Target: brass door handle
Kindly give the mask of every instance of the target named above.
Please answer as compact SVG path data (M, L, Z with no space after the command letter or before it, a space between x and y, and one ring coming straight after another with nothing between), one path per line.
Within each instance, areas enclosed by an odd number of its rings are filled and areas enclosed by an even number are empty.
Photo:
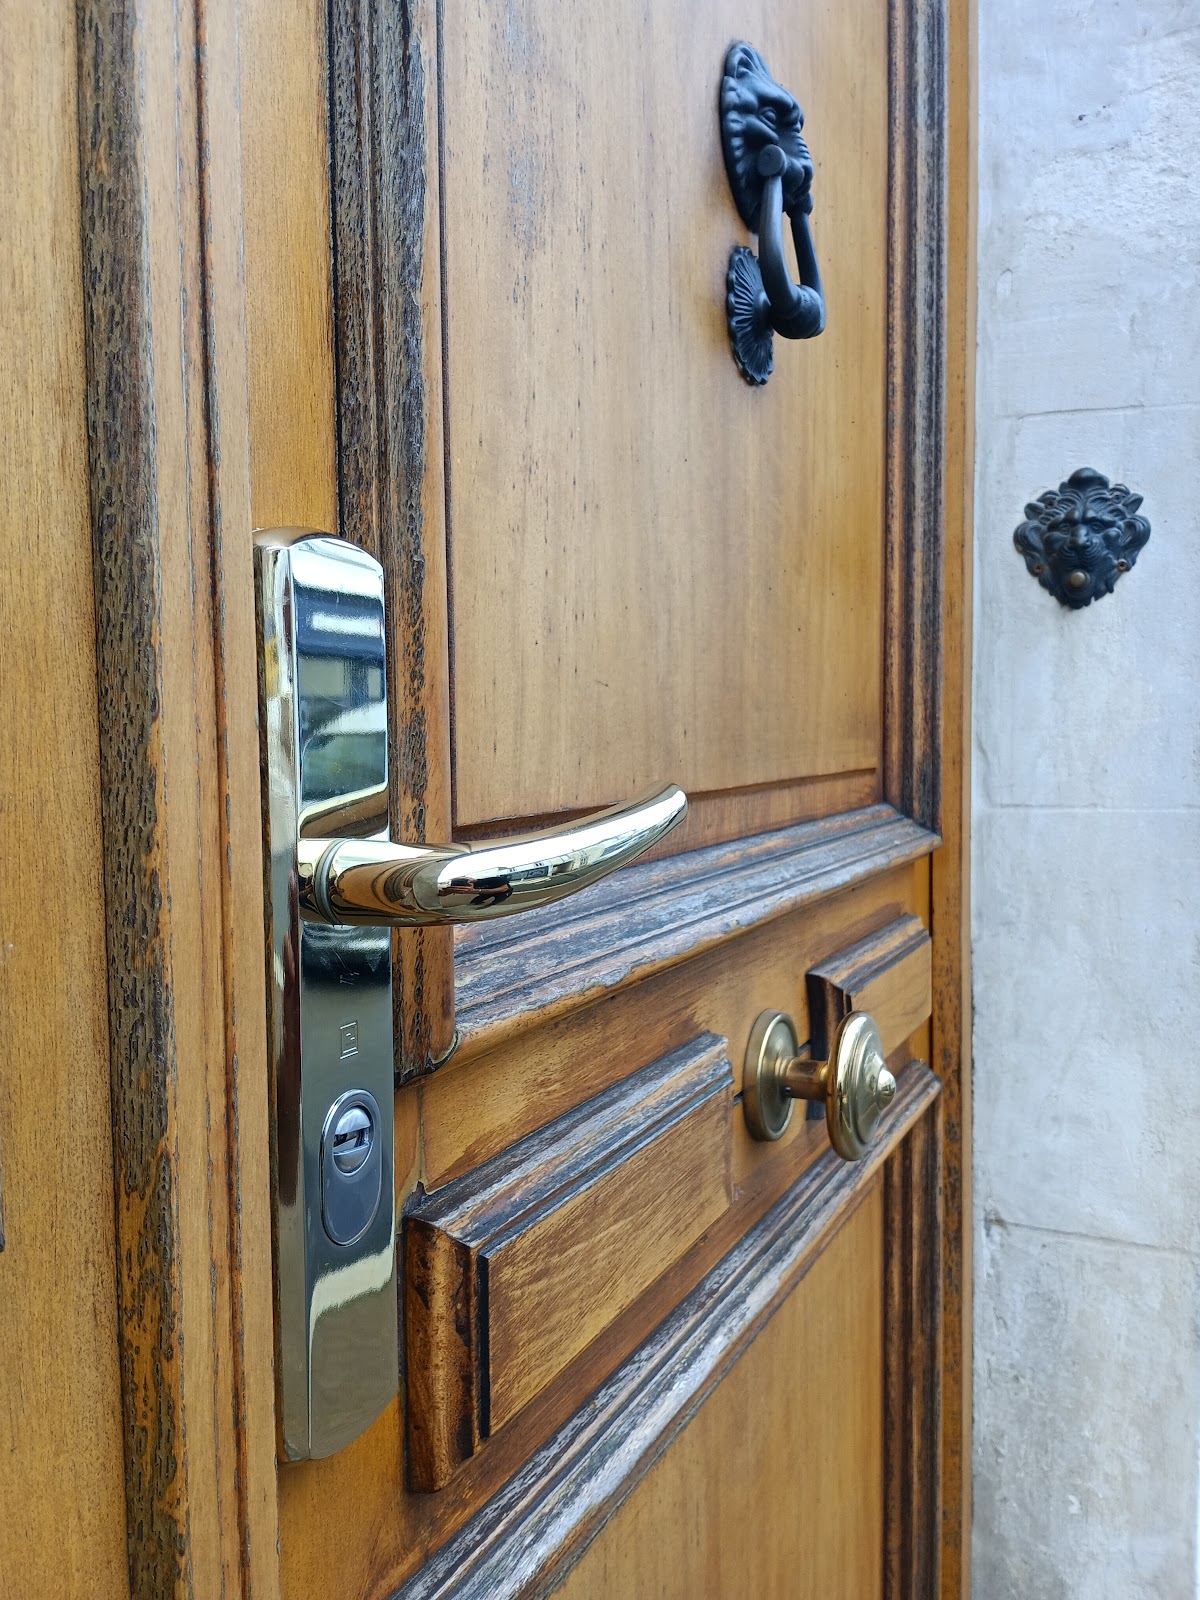
M743 1080L743 1107L748 1128L754 1139L777 1140L788 1126L795 1098L824 1102L830 1142L838 1155L849 1162L861 1159L873 1143L883 1114L896 1093L896 1080L886 1066L879 1030L870 1014L854 1011L839 1025L828 1061L818 1061L800 1054L794 1022L788 1014L766 1011L757 1018L748 1043Z
M468 922L505 916L555 901L588 885L644 853L684 819L688 806L684 792L672 783L628 804L614 806L560 826L502 840L452 845L410 845L375 839L302 837L297 851L300 907L305 919L337 925L412 926Z
M473 921L547 904L622 866L660 839L686 815L687 799L676 786L543 833L471 846L391 842L388 794L388 654L383 569L371 555L343 541L300 528L263 531L256 538L261 750L268 952L268 1038L272 1058L274 1243L280 1448L287 1460L328 1456L367 1428L396 1393L399 1370L393 1120L395 1056L391 927Z

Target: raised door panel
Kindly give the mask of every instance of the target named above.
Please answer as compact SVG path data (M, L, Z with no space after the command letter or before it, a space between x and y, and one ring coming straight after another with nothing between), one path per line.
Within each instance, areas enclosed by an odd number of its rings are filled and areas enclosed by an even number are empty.
M538 0L500 7L478 0L447 19L443 43L444 289L456 827L603 803L669 777L693 794L827 780L815 797L789 793L770 821L848 808L877 796L880 761L888 213L888 14L883 0L791 6L711 0L679 10L616 0L578 10ZM777 341L777 370L765 389L750 389L734 366L725 325L725 276L731 248L746 241L724 172L716 107L723 58L733 38L750 39L805 109L815 166L813 223L828 301L828 330L803 346Z

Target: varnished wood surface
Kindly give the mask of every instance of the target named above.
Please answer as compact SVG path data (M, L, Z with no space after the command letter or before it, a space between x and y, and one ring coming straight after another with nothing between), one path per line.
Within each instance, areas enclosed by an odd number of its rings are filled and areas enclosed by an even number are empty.
M261 883L262 819L258 788L257 653L253 611L250 386L245 273L245 205L239 68L242 10L236 0L209 4L199 85L202 144L202 221L205 235L206 369L211 495L208 563L211 576L215 759L201 750L199 762L216 784L220 851L204 868L220 885L225 1081L214 1084L209 1120L216 1130L211 1182L224 1193L213 1208L222 1219L210 1242L211 1281L229 1304L231 1359L219 1377L230 1385L234 1425L231 1436L238 1513L239 1575L245 1600L275 1600L279 1593L274 1367L269 1166L268 1075Z
M172 20L129 0L118 6L83 4L77 11L79 182L92 542L118 1268L117 1279L130 1586L134 1597L275 1590L270 1328L260 836L257 825L253 652L239 154L228 136L237 129L236 20L218 5L207 19L203 53L192 12Z
M883 795L901 811L934 831L940 827L941 802L946 382L946 0L888 0L890 79L889 118L887 424Z
M339 534L369 549L385 566L388 635L391 820L395 838L442 843L452 837L444 472L443 467L437 132L437 61L434 4L399 7L386 0L337 0L330 8L330 86ZM413 929L397 937L394 996L400 1080L426 1072L447 1054L453 1040L453 945L449 929Z
M705 846L744 838L797 822L815 820L865 808L882 799L882 775L875 768L828 777L810 778L715 792L688 792L689 810L685 820L640 859L648 861L686 853ZM587 810L574 810L530 818L502 818L454 829L456 838L474 840L565 824Z
M240 122L243 154L246 323L249 370L248 416L251 443L253 524L258 527L306 527L337 531L337 502L328 113L327 10L324 0L298 0L282 6L270 0L243 0L240 19Z
M891 1123L878 1146L861 1165L849 1166L828 1151L801 1176L719 1262L683 1303L659 1325L594 1397L398 1593L405 1600L490 1600L548 1593L722 1379L765 1318L780 1306L835 1236L837 1227L873 1188L875 1176L893 1148L930 1111L939 1090L927 1069L915 1062L903 1073ZM877 1567L882 1553L878 1539L865 1559ZM878 1278L872 1288L879 1305Z
M923 857L810 907L758 926L702 955L661 970L628 990L598 997L594 1004L501 1039L493 1049L452 1060L428 1081L423 1092L425 1182L432 1188L458 1176L622 1077L706 1030L728 1039L737 1072L756 1016L764 1009L786 1010L793 1016L802 1039L810 1036L806 971L836 950L889 924L906 908L925 915L929 873ZM742 1157L740 1137L735 1128L735 1172ZM745 1159L752 1163L762 1158L749 1149Z
M884 1168L884 1306L886 1339L884 1365L884 1479L887 1489L884 1529L884 1588L889 1600L924 1600L939 1593L943 1541L941 1475L941 1400L942 1105L912 1128Z
M566 12L551 0L524 0L501 11L481 0L458 9L444 36L444 195L456 824L612 802L667 778L702 792L879 766L888 149L886 0L859 0L833 8L706 0L679 13L620 0ZM816 169L814 227L829 307L827 332L807 344L779 344L776 375L761 392L744 383L730 355L723 308L729 251L747 238L728 193L716 106L725 52L736 37L750 38L804 107Z
M773 1600L876 1600L884 1594L881 1553L884 1490L880 1383L882 1328L880 1293L883 1208L877 1182L831 1244L680 1435L608 1523L557 1592L565 1600L627 1600L634 1596L671 1600L759 1596Z
M810 969L808 979L811 1048L817 1058L828 1059L838 1026L853 1012L868 1012L878 1025L886 1053L911 1037L929 1018L932 1006L930 937L919 917L903 916Z
M0 415L9 468L0 477L0 636L5 641L0 683L0 1016L0 1156L4 1186L0 1288L0 1593L9 1597L128 1593L112 1171L99 766L96 734L95 635L84 397L74 14L71 8L5 2L0 8L0 163L7 215L0 236L0 343L5 353Z
M937 838L883 804L857 812L633 867L569 899L507 923L476 923L457 930L456 985L460 1052L465 1055L490 1047L516 1031L564 1014L647 976L717 947L721 942L805 905L813 905L891 868L920 858L937 846Z
M498 1010L474 1036L468 1027L462 1056L417 1089L400 1094L397 1103L407 1154L396 1164L401 1197L419 1176L469 1164L485 1147L496 1150L613 1081L638 1061L693 1035L710 1010L730 1016L731 1053L735 1059L742 1040L741 1006L759 998L746 992L734 1004L733 991L760 982L774 990L761 1004L783 1003L796 1014L804 1011L804 963L880 926L885 899L890 917L902 911L923 913L929 876L921 851L933 843L926 832L920 850L880 855L873 884L853 873L839 884L829 880L828 893L784 897L765 923L753 914L726 922L709 945L683 942L677 959L641 973L617 940L610 940L611 966L599 982L574 983L569 972L559 987L559 968L569 967L562 944L547 943L534 962L535 982L506 1014ZM249 329L254 521L316 521L332 527L334 515L345 516L345 504L338 506L337 402L334 381L337 315L329 242L330 218L335 235L345 190L334 193L320 176L336 148L322 120L329 106L339 115L327 78L326 41L339 48L338 19L361 14L349 5L334 8L330 18L293 10L281 21L264 6L249 7L242 36L243 115L258 132L244 141L248 153L264 144L269 156L263 164L247 154L248 208L256 214L246 233L246 269L252 312ZM363 1440L335 1460L287 1470L281 1475L281 1573L285 1594L320 1592L336 1583L370 1596L380 1595L443 1543L520 1469L524 1459L614 1365L585 1351L564 1375L534 1399L489 1444L488 1459L469 1463L456 1483L434 1499L404 1493L403 1401L392 1407ZM804 1172L821 1158L818 1145L803 1124L783 1148L770 1152L751 1149L735 1124L731 1141L735 1189L745 1205L727 1231L701 1243L675 1273L656 1314L665 1314L686 1288L693 1256L737 1246L737 1233L790 1173ZM907 772L920 780L903 795L931 792L926 782L929 730L912 734L913 717L906 710L903 737ZM489 519L496 508L474 481L476 453L457 453L452 418L450 443L453 483L479 496ZM644 1305L604 1335L616 1360L627 1354L631 1328L653 1333L653 1320L638 1324L637 1317L651 1314ZM354 1508L343 1545L331 1553L325 1533L329 1506ZM486 978L498 976L504 959L481 946L475 972L485 982L468 1003L491 1003ZM418 592L414 583L395 598L395 650L410 648L403 630L418 631L404 597ZM889 667L904 676L903 694L912 692L922 656L908 648L889 656ZM438 353L430 348L431 308L425 299L420 312L423 375L433 383ZM420 8L403 13L420 42L429 88L428 12ZM728 615L709 609L711 649L729 649ZM780 936L807 921L826 942L815 950L806 934L773 949ZM716 792L710 810L733 807L718 827L748 825L735 803ZM819 146L817 109L800 78L793 82L808 110L814 145ZM787 705L813 705L809 684L787 683ZM510 749L497 749L485 765L497 772L517 770ZM412 543L408 526L403 531L405 559L429 560L429 548ZM753 948L759 956L763 975L747 984L743 958ZM928 624L928 605L924 602L899 615L914 617L913 628ZM787 579L792 593L821 591L793 573ZM450 396L465 363L450 350ZM399 383L384 398L399 404L406 352L395 370ZM729 359L719 321L709 330L724 362ZM506 442L521 431L511 410L502 418ZM535 728L536 719L526 706L517 722L522 735ZM585 748L610 745L589 723ZM830 560L855 561L857 546L851 541ZM320 507L322 494L328 499L318 512L290 509L291 498ZM786 357L804 358L799 346L782 348L777 383ZM546 1012L527 1025L520 1012L547 1004ZM778 54L766 32L758 37L774 66ZM566 803L540 793L530 810ZM880 753L877 747L869 763L855 771L879 782L872 768ZM571 560L598 548L594 543L571 546ZM518 378L531 369L523 356L509 365ZM274 1552L274 1540L257 1536L252 1548ZM288 343L276 347L277 321L288 329ZM928 530L914 518L910 537L925 538ZM430 297L438 287L425 275L420 294ZM853 586L863 581L861 570L848 575L834 571ZM625 983L620 973L635 970L644 981ZM536 1090L548 1083L548 1097L537 1109ZM321 114L307 110L313 84ZM628 625L623 621L609 632L624 641ZM483 1081L488 1068L505 1070L489 1084ZM490 625L493 646L508 635ZM786 61L779 54L777 71L788 82ZM780 523L794 534L788 505ZM478 249L472 216L468 249ZM447 306L448 326L453 339L455 310ZM611 343L600 353L601 362L613 359ZM720 315L720 281L711 308ZM629 1049L633 1039L647 1052L639 1057ZM420 1070L420 1049L412 1053L410 1065ZM605 986L611 973L618 974L614 993ZM663 1014L656 1015L654 1001L667 1001ZM411 296L414 279L399 278ZM584 797L589 801L616 797L603 793ZM893 515L892 530L909 526ZM711 103L703 116L716 126ZM814 713L812 738L821 738ZM429 518L429 502L422 502L422 518ZM866 677L879 680L878 664ZM845 34L854 39L854 18ZM478 538L487 540L482 518ZM426 167L426 184L436 180ZM425 228L425 249L433 249ZM427 99L425 137L429 138Z
M704 1035L597 1097L411 1209L405 1222L407 1379L410 1474L416 1489L440 1488L459 1464L559 1374L724 1212L732 1198L729 1130L734 1077L724 1041Z

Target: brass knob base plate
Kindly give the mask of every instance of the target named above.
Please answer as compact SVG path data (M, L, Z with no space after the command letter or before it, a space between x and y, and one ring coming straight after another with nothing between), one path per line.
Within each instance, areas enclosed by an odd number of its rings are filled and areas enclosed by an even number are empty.
M756 1140L773 1141L781 1137L790 1123L794 1101L785 1093L784 1082L788 1065L798 1055L799 1045L792 1019L785 1013L764 1010L755 1021L748 1043L743 1078L743 1110L749 1132Z

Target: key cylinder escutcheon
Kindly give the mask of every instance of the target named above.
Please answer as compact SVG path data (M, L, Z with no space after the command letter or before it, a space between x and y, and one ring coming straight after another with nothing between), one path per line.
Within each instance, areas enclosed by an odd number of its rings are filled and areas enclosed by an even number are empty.
M381 1136L381 1114L377 1101L369 1092L360 1089L347 1092L334 1101L325 1119L321 1139L322 1218L325 1231L334 1244L345 1246L355 1243L366 1232L378 1210L382 1185Z

